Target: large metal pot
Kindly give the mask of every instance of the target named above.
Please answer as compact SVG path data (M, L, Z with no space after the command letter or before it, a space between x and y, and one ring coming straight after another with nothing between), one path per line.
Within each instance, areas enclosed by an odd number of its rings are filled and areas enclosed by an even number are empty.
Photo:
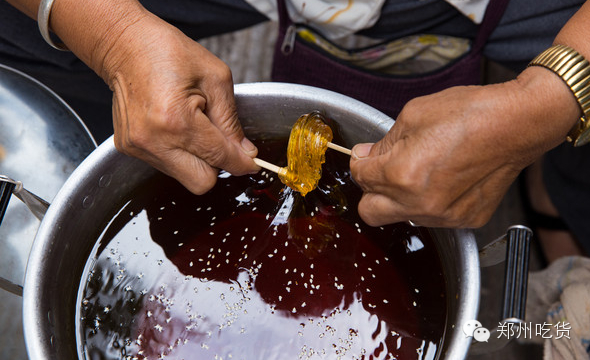
M109 219L113 216L123 198L156 172L140 160L119 154L110 138L96 150L78 167L59 192L43 218L30 254L24 288L24 326L27 350L31 359L77 359L75 318L77 293L84 266L97 238ZM381 138L393 124L393 120L373 108L339 94L299 85L272 83L238 84L235 89L239 117L248 136L253 139L260 135L285 135L289 133L294 119L303 113L318 109L326 113L338 126L344 141L343 145L350 147L359 142L375 141ZM466 357L471 341L461 330L462 324L477 318L480 287L480 272L477 246L472 232L465 230L431 229L435 237L445 275L447 296L447 321L440 358L449 359L462 359Z

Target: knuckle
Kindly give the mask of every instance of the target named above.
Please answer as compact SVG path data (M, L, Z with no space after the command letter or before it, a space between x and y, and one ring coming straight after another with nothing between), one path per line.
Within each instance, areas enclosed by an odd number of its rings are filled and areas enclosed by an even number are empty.
M423 99L420 97L416 97L408 101L402 109L398 117L402 119L406 118L410 119L421 114L423 110L422 103Z
M148 134L144 131L135 127L126 135L123 146L127 152L131 154L135 154L141 149L147 149L150 147L151 141Z
M493 212L492 211L484 210L485 211L480 211L476 213L474 217L466 224L466 226L475 228L479 228L482 227L487 224L493 214Z
M132 134L127 133L121 134L115 133L114 140L115 148L120 152L127 155L132 156L137 156L139 151L139 147L133 138Z
M377 220L375 217L374 208L367 199L363 198L359 203L358 207L358 211L359 215L363 221L367 224L371 226L377 226Z
M122 134L121 136L118 132L115 132L114 135L114 139L113 139L116 150L122 153L126 154L126 151L124 146L123 145L121 138Z
M422 171L413 163L405 162L401 167L404 171L399 171L391 167L384 168L384 174L387 184L394 184L405 192L410 194L422 196L426 191L426 182L425 173Z
M233 78L231 70L227 64L222 61L217 61L211 65L210 70L209 76L217 82L226 83L233 83Z
M206 161L209 165L214 166L219 168L223 168L225 164L229 163L230 156L221 143L211 143L210 146L205 146L201 147L200 154L198 154L199 157Z
M365 223L371 226L379 226L390 223L395 223L397 214L395 210L394 212L395 206L393 200L383 195L377 194L364 194L358 206L359 215Z
M216 183L217 177L215 174L209 175L211 174L204 174L197 179L194 184L189 187L187 187L190 191L196 195L202 195L209 191L209 190L213 188Z
M366 172L358 170L358 168L354 163L352 164L351 165L351 173L352 177L357 185L364 191L369 191L370 189L368 178Z
M218 79L224 82L232 82L233 78L231 70L229 66L223 62L222 61L218 67L217 73Z
M431 217L450 220L456 218L456 214L454 214L454 208L450 207L448 202L446 198L440 194L434 194L422 197L422 208L425 214Z
M197 195L202 195L215 186L217 179L218 171L211 167L201 160L194 159L194 163L189 172L184 172L185 167L179 177L179 181L191 192Z

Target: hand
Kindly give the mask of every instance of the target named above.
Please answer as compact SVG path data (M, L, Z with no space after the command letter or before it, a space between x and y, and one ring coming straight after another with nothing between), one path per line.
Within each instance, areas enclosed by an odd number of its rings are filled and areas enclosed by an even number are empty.
M116 148L121 152L142 159L163 172L175 178L194 194L201 194L209 190L216 182L218 169L224 169L236 176L259 170L252 159L257 153L257 149L244 135L238 120L233 95L233 84L230 70L225 64L197 43L188 38L177 29L150 14L125 30L124 36L110 49L104 64L103 75L113 91L113 116Z
M414 99L405 106L395 124L383 140L373 145L363 144L354 147L351 162L352 176L365 192L358 206L361 217L369 224L373 226L409 220L422 226L445 227L479 227L487 222L518 173L543 153L563 141L579 110L572 95L557 76L542 68L529 68L518 79L505 84L451 88L436 94Z

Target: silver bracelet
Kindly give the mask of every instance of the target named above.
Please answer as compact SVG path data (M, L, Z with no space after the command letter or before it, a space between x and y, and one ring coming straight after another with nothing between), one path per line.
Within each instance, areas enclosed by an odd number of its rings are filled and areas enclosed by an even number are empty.
M38 27L41 34L45 41L52 47L58 50L65 51L69 51L66 45L62 43L55 43L51 38L49 30L49 20L52 7L54 0L41 0L38 11L37 19L38 21Z

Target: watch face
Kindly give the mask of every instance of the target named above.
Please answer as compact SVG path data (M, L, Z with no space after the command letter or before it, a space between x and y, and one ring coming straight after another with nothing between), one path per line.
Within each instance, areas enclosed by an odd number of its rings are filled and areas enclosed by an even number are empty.
M577 126L576 132L577 134L573 136L574 140L574 146L578 147L586 144L590 142L590 123L585 116L582 116Z
M575 140L574 145L576 147L584 145L590 142L590 129L586 129L585 131L581 133L577 139Z

